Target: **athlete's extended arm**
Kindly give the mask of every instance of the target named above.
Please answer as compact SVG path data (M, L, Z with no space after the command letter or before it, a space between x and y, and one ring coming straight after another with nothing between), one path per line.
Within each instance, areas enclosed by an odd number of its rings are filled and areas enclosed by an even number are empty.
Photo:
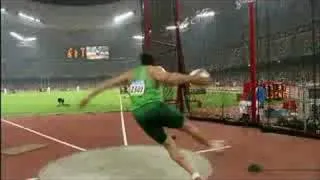
M182 84L191 83L197 85L206 85L210 84L211 80L211 78L207 78L201 77L197 75L192 76L179 73L172 73L163 71L163 70L161 67L153 66L151 67L150 68L150 73L153 78L158 81L165 84L172 85L178 85Z
M123 85L128 84L129 81L131 77L131 72L129 71L111 79L107 80L100 85L95 89L85 98L81 101L80 106L81 107L82 107L86 106L91 99L108 89L119 86Z

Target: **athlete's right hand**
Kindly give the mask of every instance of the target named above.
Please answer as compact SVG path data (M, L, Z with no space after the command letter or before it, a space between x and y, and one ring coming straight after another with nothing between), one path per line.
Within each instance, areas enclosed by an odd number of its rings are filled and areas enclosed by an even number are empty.
M211 84L212 84L212 80L211 77L203 77L196 75L198 76L194 76L195 79L194 80L192 83L192 84L200 86L207 86Z

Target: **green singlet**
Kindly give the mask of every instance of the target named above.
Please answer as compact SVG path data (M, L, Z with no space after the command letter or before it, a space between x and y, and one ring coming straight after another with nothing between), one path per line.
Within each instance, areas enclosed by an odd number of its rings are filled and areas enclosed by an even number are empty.
M139 125L141 126L148 135L156 141L161 144L166 140L167 136L164 130L164 127L173 128L182 128L184 121L184 117L174 106L168 105L163 102L162 92L159 83L155 80L150 77L148 70L148 66L140 66L135 68L133 73L133 77L128 88L128 92L130 96L132 107L132 112Z

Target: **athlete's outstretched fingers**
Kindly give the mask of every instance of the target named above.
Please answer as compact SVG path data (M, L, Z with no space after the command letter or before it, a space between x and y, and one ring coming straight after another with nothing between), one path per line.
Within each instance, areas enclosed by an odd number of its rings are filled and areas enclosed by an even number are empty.
M211 144L209 140L204 136L198 128L189 121L185 121L184 125L183 126L180 130L190 135L195 139L201 143L209 147L211 146Z
M192 167L190 163L188 163L184 156L180 151L180 150L177 146L174 140L169 136L168 136L166 140L163 144L163 145L167 150L171 159L173 160L183 168L191 175L195 172Z

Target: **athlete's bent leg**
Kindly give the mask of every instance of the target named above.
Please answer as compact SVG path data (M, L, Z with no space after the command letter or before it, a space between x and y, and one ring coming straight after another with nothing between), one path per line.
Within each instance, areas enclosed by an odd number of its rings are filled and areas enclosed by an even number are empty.
M220 141L216 140L214 141L210 140L203 135L199 129L190 122L186 120L182 128L180 128L180 130L190 135L195 139L201 143L209 147L219 147L223 146L224 141Z
M148 135L158 143L164 146L167 150L171 159L173 160L184 169L192 176L193 180L202 180L200 177L199 173L195 172L190 163L188 163L184 156L180 151L175 142L171 137L166 134L164 127L157 127L140 124L141 126Z
M180 130L190 135L195 139L201 143L207 146L211 146L211 144L209 140L201 133L199 129L190 122L189 121L185 121L183 126Z
M191 175L193 180L202 180L202 179L199 174L199 173L194 170L189 162L188 163L185 157L180 151L175 142L169 135L163 144L163 145L167 150L171 159L173 160L179 165L183 168Z

